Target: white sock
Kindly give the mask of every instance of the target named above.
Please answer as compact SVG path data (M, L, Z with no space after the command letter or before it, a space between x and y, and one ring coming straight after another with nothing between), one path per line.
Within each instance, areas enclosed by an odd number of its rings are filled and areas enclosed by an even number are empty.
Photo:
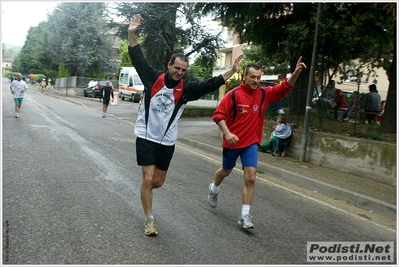
M246 205L244 204L243 203L242 208L241 216L249 215L250 209L250 205Z
M215 186L213 182L212 184L211 191L216 194L218 194L220 189L220 186Z

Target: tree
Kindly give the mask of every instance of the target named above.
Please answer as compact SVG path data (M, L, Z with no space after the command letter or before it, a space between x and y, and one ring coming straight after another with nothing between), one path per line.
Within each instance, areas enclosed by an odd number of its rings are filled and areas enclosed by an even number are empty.
M29 28L27 38L23 47L18 55L16 62L13 63L21 73L40 73L44 70L47 69L41 60L43 60L43 56L45 56L45 42L43 39L45 38L44 27L45 22L41 22L38 26Z
M205 14L211 13L226 27L233 30L237 35L241 43L247 43L253 46L257 46L263 55L264 58L273 59L278 62L289 62L290 68L290 72L293 72L299 56L303 56L303 62L310 62L311 56L313 40L306 22L310 23L309 18L309 12L317 5L299 3L294 5L289 3L275 3L271 4L265 3L199 3L196 7L197 10L201 10ZM306 79L309 68L303 71L295 86L291 93L292 103L298 103L299 105L290 107L290 113L296 114L301 110L305 110L307 86L308 80Z
M266 57L276 55L284 62L285 58L290 64L292 72L298 57L302 54L304 62L311 62L316 16L317 3L200 3L195 7L205 13L212 13L225 26L233 29L238 36L241 43L249 43L260 47ZM351 60L361 59L364 64L368 64L372 70L386 54L388 59L392 59L394 47L393 43L396 32L394 28L396 18L388 13L397 4L371 3L324 3L322 20L320 24L319 53L319 73L324 73L324 69L333 71L327 74L331 77L339 70L340 66ZM308 73L303 72L292 93L292 103L298 103L298 108L291 106L289 111L304 112L308 79ZM390 64L392 64L390 60L384 60ZM396 100L387 99L387 102ZM387 66L386 70L391 68Z
M132 14L141 14L142 19L142 23L139 35L142 39L141 45L144 49L145 56L149 63L158 69L165 69L168 61L173 53L178 52L185 53L186 56L195 55L200 55L208 60L212 60L212 63L203 61L204 65L213 65L217 57L216 49L219 48L222 42L218 33L210 33L200 25L200 14L193 12L192 8L195 3L134 3L134 4L122 2L116 4L116 15L130 21ZM121 24L116 22L111 25L117 27L119 36L123 39L127 39L127 25Z
M31 27L28 33L27 39L18 57L17 65L21 71L28 72L58 72L60 66L64 66L68 73L84 76L97 76L99 72L103 77L105 73L112 73L116 71L117 65L115 58L115 51L112 40L109 35L109 30L106 22L107 7L105 3L83 2L79 3L75 2L64 2L59 4L52 14L48 15L47 21L42 22L36 27Z
M261 66L265 75L285 75L290 72L290 69L289 62L285 61L286 62L277 61L279 60L275 57L270 58L265 56L262 52L259 46L252 46L249 48L244 49L245 58Z
M106 73L116 71L116 65L114 59L115 52L113 48L113 42L109 36L105 18L107 11L107 7L105 3L97 2L64 2L59 5L57 10L48 18L52 32L52 37L48 44L55 48L49 51L50 56L57 62L63 62L66 68L72 73L77 73L80 75L88 75L99 72Z
M128 53L128 45L129 45L127 41L122 40L122 41L119 42L120 49L119 47L120 53L120 57L121 61L120 66L123 67L131 67L133 66Z
M190 64L190 66L185 75L185 78L190 80L194 80L201 81L208 78L212 77L212 73L214 65L213 61L208 58L201 56L197 56L199 57L196 57L193 64Z

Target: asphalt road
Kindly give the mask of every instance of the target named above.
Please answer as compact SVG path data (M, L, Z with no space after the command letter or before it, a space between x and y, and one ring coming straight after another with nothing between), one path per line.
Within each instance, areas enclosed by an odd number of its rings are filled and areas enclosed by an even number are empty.
M265 175L259 175L251 212L255 226L254 230L242 230L236 222L241 212L242 171L236 170L223 182L217 209L210 208L207 202L208 186L220 163L220 155L210 155L178 143L164 186L154 191L153 213L155 217L159 235L155 237L144 236L144 217L140 200L141 169L137 166L135 155L134 116L137 111L137 104L125 101L109 108L116 117L101 118L101 103L88 99L83 99L85 106L41 94L32 88L28 91L18 118L14 117L13 101L7 85L3 85L2 93L3 115L3 264L80 264L103 264L112 265L159 264L186 265L209 264L214 265L229 264L258 265L281 264L306 264L306 242L319 241L333 242L342 241L361 242L396 241L396 229L353 216L357 209L348 212L326 201L309 197L306 192L280 185Z

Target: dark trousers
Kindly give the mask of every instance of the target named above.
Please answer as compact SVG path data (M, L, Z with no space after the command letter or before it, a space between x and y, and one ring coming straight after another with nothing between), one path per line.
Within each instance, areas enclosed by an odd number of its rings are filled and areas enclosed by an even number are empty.
M365 115L365 119L369 122L367 123L371 123L372 121L376 122L376 118L375 120L376 115L381 111L377 111L367 110L365 109L366 114ZM368 113L369 112L371 113Z

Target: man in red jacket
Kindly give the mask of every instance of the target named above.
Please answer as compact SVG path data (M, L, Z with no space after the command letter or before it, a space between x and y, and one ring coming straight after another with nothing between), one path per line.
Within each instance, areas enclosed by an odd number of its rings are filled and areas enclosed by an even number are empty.
M223 149L222 167L217 170L214 177L214 181L209 186L209 191L208 200L211 207L216 209L219 188L224 178L228 176L235 166L238 158L240 156L244 172L244 187L242 193L242 211L238 223L245 229L254 229L252 219L249 213L254 193L254 189L258 156L257 147L261 143L265 112L267 106L281 99L292 89L299 75L306 66L302 61L302 56L297 62L296 68L290 77L279 84L272 87L259 86L262 73L262 69L258 65L252 64L248 65L245 69L242 83L237 87L228 92L222 99L213 116L213 120L217 123L223 134L223 141L222 145Z

